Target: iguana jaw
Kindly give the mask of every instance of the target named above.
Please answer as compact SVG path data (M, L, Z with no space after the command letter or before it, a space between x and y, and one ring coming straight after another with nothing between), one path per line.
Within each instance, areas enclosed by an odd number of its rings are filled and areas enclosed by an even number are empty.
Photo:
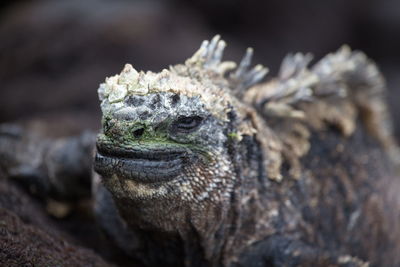
M94 164L95 171L106 177L115 174L121 178L133 180L140 183L158 183L171 181L181 173L184 163L190 159L189 155L185 149L161 145L156 145L152 147L146 146L138 146L132 149L117 147L110 148L110 147L101 143L97 143L97 151Z

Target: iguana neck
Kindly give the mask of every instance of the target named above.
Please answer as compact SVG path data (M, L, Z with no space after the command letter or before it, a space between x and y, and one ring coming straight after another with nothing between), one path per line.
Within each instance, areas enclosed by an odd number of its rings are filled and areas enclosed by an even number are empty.
M131 230L135 232L139 238L139 246L138 250L144 263L150 265L161 263L173 266L215 266L228 265L236 259L236 257L252 237L257 228L257 214L262 213L267 207L261 207L259 196L265 192L267 179L264 172L261 148L253 137L245 137L239 143L229 145L228 152L234 165L233 175L234 189L230 198L221 203L204 202L202 206L194 203L178 204L172 199L168 201L143 201L135 203L128 199L119 199L115 201L120 214ZM158 227L162 222L164 226L166 222L176 228L170 231L162 231ZM170 215L172 210L175 216Z

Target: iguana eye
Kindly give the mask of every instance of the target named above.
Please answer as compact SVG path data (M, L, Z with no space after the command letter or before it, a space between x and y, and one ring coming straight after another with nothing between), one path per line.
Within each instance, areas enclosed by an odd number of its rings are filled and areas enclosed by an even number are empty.
M189 117L182 117L175 121L174 123L174 127L177 131L184 132L189 132L194 130L200 125L203 120L203 118L199 116L191 116Z

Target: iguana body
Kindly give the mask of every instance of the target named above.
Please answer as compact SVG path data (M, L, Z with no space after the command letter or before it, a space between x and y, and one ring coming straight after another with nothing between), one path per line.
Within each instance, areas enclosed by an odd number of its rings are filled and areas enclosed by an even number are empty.
M375 65L359 52L352 52L346 47L325 57L311 68L307 67L311 56L299 54L286 56L277 78L264 83L258 83L268 71L260 65L249 69L252 50L248 51L238 67L233 63L221 61L225 43L217 36L210 42L204 42L199 50L184 63L158 73L138 72L127 64L121 74L106 79L99 89L103 118L103 130L97 137L94 167L96 173L92 184L98 221L114 242L139 262L152 266L160 264L175 266L369 266L395 266L400 264L400 227L397 222L400 215L399 201L396 195L399 186L392 161L397 159L397 147L391 136L390 123L383 99L384 82ZM48 193L77 193L70 185L70 176L63 171L51 176L44 171L39 176ZM66 148L59 145L58 153L78 165L87 153L65 153ZM89 136L72 141L87 149L91 143ZM13 174L23 173L18 160L14 160ZM12 146L28 147L26 143L32 143L29 137L23 146L19 140ZM63 169L59 161L52 170ZM47 141L50 147L62 141ZM55 161L50 158L45 165L50 165Z

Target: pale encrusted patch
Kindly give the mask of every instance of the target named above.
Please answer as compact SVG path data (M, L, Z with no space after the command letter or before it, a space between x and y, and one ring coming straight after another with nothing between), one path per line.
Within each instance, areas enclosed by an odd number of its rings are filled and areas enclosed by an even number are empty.
M353 257L349 255L339 256L338 263L341 264L355 264L356 266L363 267L368 267L371 265L367 262L365 262L359 259L360 258Z
M221 120L226 120L228 111L229 95L225 91L214 84L210 81L205 80L201 82L195 79L181 76L172 71L166 69L159 73L147 72L136 72L128 63L121 73L106 79L106 82L101 84L98 91L100 100L102 101L102 107L103 113L116 111L122 108L125 99L130 96L135 95L145 95L150 93L169 92L180 94L190 97L199 96L202 100L202 102L211 113Z

